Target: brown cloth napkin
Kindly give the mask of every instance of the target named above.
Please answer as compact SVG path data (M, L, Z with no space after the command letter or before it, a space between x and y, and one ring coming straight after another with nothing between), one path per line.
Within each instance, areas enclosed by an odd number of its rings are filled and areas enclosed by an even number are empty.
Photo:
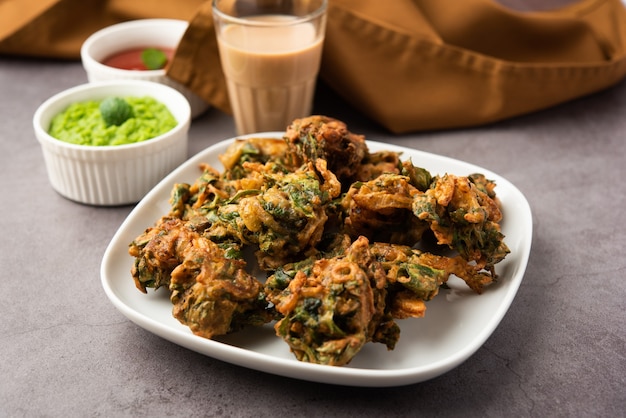
M80 55L80 48L84 40L95 31L110 25L124 21L143 18L172 18L186 20L190 20L204 0L72 0L0 0L0 54L70 59L77 59Z
M539 110L610 87L626 76L626 11L620 0L582 0L558 10L528 13L510 10L492 0L329 0L328 23L320 77L340 95L359 110L395 133L476 126ZM84 19L82 25L63 36L56 36L61 42L38 50L41 55L70 57L89 32L115 21L147 17L173 17L190 20L190 25L168 70L168 75L186 85L214 106L226 112L230 111L214 33L210 1L122 1L89 0L100 8ZM14 52L27 37L19 36L24 30L14 30L7 50L3 14L4 3L0 3L0 52ZM62 7L80 14L88 1L54 0L22 0L39 6ZM45 14L33 13L38 24L47 23ZM49 32L65 28L58 23L47 25ZM33 31L25 16L20 22Z
M552 11L529 13L515 12L489 0L395 0L387 2L376 0L330 0L321 72L321 78L351 104L394 133L475 126L546 108L614 85L626 75L626 12L619 0L583 0L571 6ZM229 106L215 38L210 6L209 2L202 5L193 19L167 74L187 85L215 106L228 112Z

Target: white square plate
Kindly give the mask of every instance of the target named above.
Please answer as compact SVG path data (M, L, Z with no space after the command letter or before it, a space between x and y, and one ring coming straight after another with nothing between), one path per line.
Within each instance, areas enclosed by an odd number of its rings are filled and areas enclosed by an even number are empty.
M207 162L217 169L223 168L217 156L223 153L234 138L213 145L191 158L161 181L132 211L116 233L106 250L101 264L101 278L104 289L111 302L129 319L150 332L184 347L217 359L264 372L311 381L353 386L384 387L406 385L430 379L451 370L469 358L489 337L505 315L517 292L526 269L532 241L532 215L528 202L520 191L508 181L496 174L477 166L449 158L389 144L367 141L370 151L388 150L402 152L402 159L411 159L414 165L428 169L433 175L447 173L463 175L479 172L496 182L496 192L502 204L503 220L501 224L506 243L512 252L496 267L499 279L480 295L473 293L459 278L451 277L448 283L451 289L441 289L438 296L428 303L425 318L399 320L401 334L395 349L389 352L383 344L369 343L359 352L349 365L341 367L305 363L296 360L286 343L275 335L272 325L246 330L214 340L206 339L192 334L189 328L179 323L173 316L167 290L149 291L147 295L136 289L130 271L134 260L128 253L128 244L170 210L169 195L174 183L193 183L201 174L199 163ZM270 132L253 136L280 138L284 133Z

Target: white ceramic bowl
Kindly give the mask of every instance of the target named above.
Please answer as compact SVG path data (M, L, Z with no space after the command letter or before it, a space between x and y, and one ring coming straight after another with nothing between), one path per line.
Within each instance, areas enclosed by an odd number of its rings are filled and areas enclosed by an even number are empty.
M166 175L187 159L188 145L188 132L190 125L190 107L186 98L178 91L170 87L159 83L135 80L118 80L83 84L58 93L41 104L34 114L33 123L35 134L41 146L50 183L57 192L71 200L87 204L105 206L131 204L138 201ZM179 124L171 130L154 138L141 142L121 145L103 146L78 145L58 140L47 133L53 117L63 111L72 103L93 100L101 100L109 96L128 97L150 96L166 105Z
M168 77L165 69L143 71L119 69L102 64L102 61L114 54L133 48L162 47L176 49L188 26L188 22L174 19L139 19L109 26L94 33L85 40L81 47L81 60L90 82L121 79L128 79L150 81L156 82L171 86L181 92L188 100L191 106L191 114L193 118L206 111L209 106L205 101L182 84Z

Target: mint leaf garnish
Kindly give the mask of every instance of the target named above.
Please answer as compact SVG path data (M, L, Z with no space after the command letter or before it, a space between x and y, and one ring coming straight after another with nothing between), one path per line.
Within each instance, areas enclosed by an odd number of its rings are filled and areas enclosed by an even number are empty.
M118 126L125 122L128 119L134 116L134 113L131 105L123 99L118 97L110 97L103 100L100 104L99 108L103 119L107 126L115 125Z
M161 50L156 48L148 48L143 50L141 56L142 61L148 70L155 70L163 68L167 62L167 57L165 53Z

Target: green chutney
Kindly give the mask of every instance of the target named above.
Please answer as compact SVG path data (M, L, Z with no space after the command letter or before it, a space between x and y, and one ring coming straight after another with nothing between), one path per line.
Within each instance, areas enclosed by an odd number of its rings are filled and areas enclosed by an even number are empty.
M65 142L81 145L98 146L105 146L129 144L145 141L170 131L177 125L177 121L166 106L152 97L124 97L125 101L131 105L134 115L119 125L107 126L100 112L100 101L89 101L73 103L64 111L54 117L51 122L48 133L55 138Z

